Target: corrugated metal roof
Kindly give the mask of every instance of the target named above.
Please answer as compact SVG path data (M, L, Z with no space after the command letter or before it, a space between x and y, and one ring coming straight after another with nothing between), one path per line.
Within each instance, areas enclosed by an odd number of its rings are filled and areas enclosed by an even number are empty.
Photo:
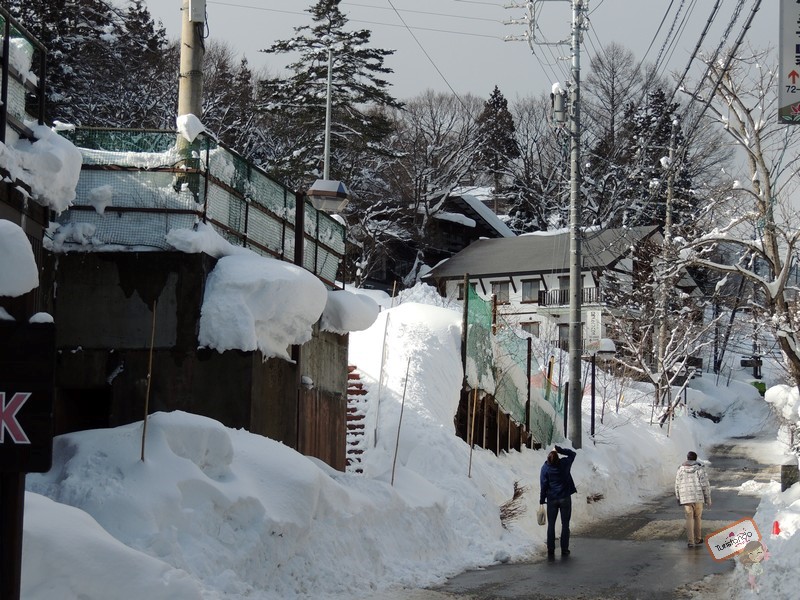
M424 279L445 279L462 278L466 272L474 277L501 276L536 273L569 272L569 231L554 233L531 234L508 238L478 240L451 258L434 267ZM585 233L581 248L584 270L611 266L627 254L630 247L658 232L657 226L611 229Z

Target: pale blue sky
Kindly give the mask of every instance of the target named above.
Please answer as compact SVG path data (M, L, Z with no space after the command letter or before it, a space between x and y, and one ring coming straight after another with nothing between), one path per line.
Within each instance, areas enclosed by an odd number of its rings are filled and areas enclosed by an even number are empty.
M503 36L521 36L527 27L503 23L526 14L525 8L503 8L513 0L343 0L340 7L350 20L351 28L371 28L373 46L397 50L386 62L395 71L389 78L394 96L405 100L429 88L442 92L472 93L486 98L496 84L508 99L549 92L554 80L566 81L569 65L567 46L537 46L535 57L524 41L503 42ZM711 11L712 1L681 3L668 0L591 0L589 4L591 29L584 37L582 63L584 80L593 54L604 44L615 41L630 48L638 58L652 62L660 55L679 4L695 6L687 19L679 21L677 43L665 47L661 58L669 70L683 71ZM314 0L208 0L207 7L210 37L227 41L256 67L265 66L274 73L280 71L286 59L257 52L277 39L291 38L294 26L310 23L310 16L305 11ZM570 37L571 8L568 0L547 0L535 3L542 9L538 35L543 41L554 42ZM755 48L777 47L778 1L764 0L747 38ZM179 37L181 0L148 0L152 16L163 21L171 37ZM718 44L737 3L732 0L723 0L718 16L703 47L710 52ZM733 42L755 0L748 0L728 42ZM669 5L674 4L660 32L656 33Z

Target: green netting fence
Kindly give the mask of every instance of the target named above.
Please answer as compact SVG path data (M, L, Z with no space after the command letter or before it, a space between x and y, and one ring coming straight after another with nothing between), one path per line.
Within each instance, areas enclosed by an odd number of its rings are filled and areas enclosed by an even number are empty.
M493 395L499 407L518 423L528 425L530 433L537 442L546 445L563 434L564 398L563 390L547 376L547 370L532 356L528 338L522 337L507 323L497 323L493 316L492 302L483 300L471 286L467 286L466 382L470 388L482 390ZM526 408L530 396L530 416L527 424Z
M83 165L74 204L57 218L67 242L78 243L90 227L93 243L171 250L165 237L172 228L192 228L199 221L207 223L232 244L247 247L260 254L288 261L294 261L297 201L295 192L276 182L260 169L203 133L191 144L179 138L176 132L79 128L61 133L82 151ZM304 267L330 284L334 283L345 252L345 227L340 223L304 200Z

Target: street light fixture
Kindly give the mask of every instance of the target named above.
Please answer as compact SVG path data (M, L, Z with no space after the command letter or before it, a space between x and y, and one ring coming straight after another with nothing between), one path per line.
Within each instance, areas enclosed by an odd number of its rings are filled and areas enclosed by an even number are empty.
M306 193L315 209L331 213L341 212L348 203L350 195L348 190L344 183L340 181L323 179L317 179Z

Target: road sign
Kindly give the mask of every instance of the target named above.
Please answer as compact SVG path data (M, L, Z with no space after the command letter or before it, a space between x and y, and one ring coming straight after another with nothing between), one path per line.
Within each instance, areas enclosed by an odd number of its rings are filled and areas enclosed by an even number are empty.
M778 83L779 88L778 101L779 109L778 116L779 122L785 124L800 124L800 4L795 0L780 0L779 70Z
M55 362L55 331L53 323L24 323L0 321L0 473L44 472L50 469L52 458L53 420L53 401Z

